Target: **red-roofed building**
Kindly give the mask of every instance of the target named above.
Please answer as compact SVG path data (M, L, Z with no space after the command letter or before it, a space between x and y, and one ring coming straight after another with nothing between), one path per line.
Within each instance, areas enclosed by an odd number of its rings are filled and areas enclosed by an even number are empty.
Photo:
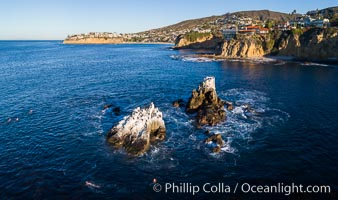
M242 34L253 35L256 33L256 30L239 30L238 33Z
M252 34L256 33L257 34L265 34L269 33L269 29L267 28L263 28L259 26L246 26L244 30L240 30L239 33Z
M269 33L269 29L267 28L259 28L259 34L268 34Z

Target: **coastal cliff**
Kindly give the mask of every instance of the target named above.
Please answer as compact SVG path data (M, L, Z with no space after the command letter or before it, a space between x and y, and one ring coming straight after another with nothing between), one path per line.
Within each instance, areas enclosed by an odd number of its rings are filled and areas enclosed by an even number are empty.
M245 35L237 34L233 39L227 40L221 40L217 37L204 37L200 38L194 42L188 42L185 36L178 36L174 49L186 48L197 49L215 49L215 56L221 58L254 58L266 56L289 56L297 60L312 61L338 61L338 51L336 51L338 44L338 28L311 28L302 30L300 29L284 31L273 31L267 34L261 34Z
M63 41L63 44L116 44L123 43L124 41L122 37L117 37L115 38L92 38L74 39L68 39L68 38Z
M266 35L255 35L243 37L237 37L234 39L228 41L224 41L222 45L216 53L217 56L228 58L249 58L267 56L288 56L297 60L310 61L332 61L336 62L338 59L338 51L336 51L338 44L338 28L312 28L310 29L300 30L300 29L288 31L276 31Z
M241 37L241 38L229 40L224 41L220 49L215 53L219 56L227 58L245 58L260 57L266 54L266 52L263 47L262 43L266 40L263 38L243 37Z
M187 34L180 35L176 38L175 43L174 49L215 49L222 41L222 40L221 36L212 34L213 33L203 33L191 32Z
M330 59L338 60L338 53L337 49L338 45L338 30L334 28L321 29L319 28L314 28L300 34L290 34L281 38L276 42L275 47L277 50L277 55L282 56L292 56L298 59L305 60L314 61L318 61Z

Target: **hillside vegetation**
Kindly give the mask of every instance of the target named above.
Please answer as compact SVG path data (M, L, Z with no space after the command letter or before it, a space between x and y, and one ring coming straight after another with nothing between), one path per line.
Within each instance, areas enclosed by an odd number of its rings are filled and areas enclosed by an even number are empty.
M156 41L169 42L174 42L177 36L191 32L195 29L204 30L208 30L207 32L215 33L221 29L223 25L222 23L217 23L218 20L222 20L228 16L233 15L247 17L249 17L255 20L266 21L266 20L275 21L287 21L299 15L297 14L290 14L265 10L255 10L253 11L243 11L231 13L227 13L223 15L218 15L207 17L200 18L196 19L187 20L171 25L160 28L150 30L142 32L136 33L134 40Z

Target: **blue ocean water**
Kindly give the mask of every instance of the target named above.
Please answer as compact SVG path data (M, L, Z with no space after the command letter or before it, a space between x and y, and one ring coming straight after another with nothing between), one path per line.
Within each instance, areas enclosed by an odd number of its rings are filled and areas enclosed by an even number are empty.
M160 183L173 182L191 182L196 184L224 182L231 185L240 182L271 184L279 182L305 184L330 185L333 190L337 191L338 129L338 67L306 63L271 61L223 61L211 62L187 56L193 53L189 51L173 51L168 49L169 45L64 45L59 41L0 41L0 198L37 199L115 199L120 198L141 199L159 195L152 191L151 182L155 177ZM167 137L165 141L152 147L146 155L136 158L130 157L122 151L113 149L105 142L105 134L111 127L137 107L148 105L152 101L163 113L167 128ZM220 154L213 154L211 150L203 141L206 137L203 133L205 130L196 129L193 124L194 117L186 114L183 109L172 107L171 102L179 98L188 99L192 90L207 76L215 76L218 95L222 98L236 103L237 107L232 111L227 111L228 118L226 122L210 129L213 133L221 133L226 143ZM249 103L257 112L250 115L244 112L239 105ZM121 114L117 116L109 109L101 109L107 104L121 107Z

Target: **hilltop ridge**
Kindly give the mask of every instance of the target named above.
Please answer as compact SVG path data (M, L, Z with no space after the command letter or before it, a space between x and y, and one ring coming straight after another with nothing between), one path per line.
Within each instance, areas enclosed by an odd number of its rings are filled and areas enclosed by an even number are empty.
M224 19L230 16L247 17L252 18L252 20L262 21L263 22L269 20L283 21L292 19L294 17L299 16L299 14L290 14L273 11L267 10L254 10L250 11L241 11L219 15L210 16L201 18L185 20L175 24L163 27L137 33L134 37L140 40L144 39L148 41L150 37L154 41L158 41L165 40L165 42L174 42L177 36L182 35L180 34L185 34L191 31L196 31L204 33L211 32L216 32L221 30L224 25Z

